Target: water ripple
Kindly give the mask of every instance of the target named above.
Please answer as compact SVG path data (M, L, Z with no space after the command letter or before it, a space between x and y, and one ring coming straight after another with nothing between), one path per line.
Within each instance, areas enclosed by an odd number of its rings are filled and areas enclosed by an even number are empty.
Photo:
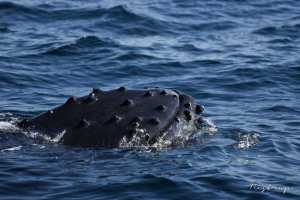
M193 1L165 0L147 1L77 0L71 1L7 0L0 2L0 193L0 199L206 199L299 199L300 132L299 115L300 84L299 35L300 31L299 14L300 0L251 0L243 1L235 0ZM204 134L195 134L186 141L179 138L175 141L180 145L176 148L135 148L107 149L101 148L85 149L69 147L57 143L58 138L51 138L38 133L22 132L15 125L18 120L35 116L64 102L71 95L80 96L88 94L91 88L112 89L121 85L135 89L158 86L180 90L194 97L197 103L205 105L204 119L211 119L217 132L209 135L209 126Z
M90 49L95 48L101 48L114 47L118 46L113 42L108 40L102 40L95 36L85 36L87 37L82 37L78 39L74 42L72 42L69 44L64 45L59 47L53 48L55 49L50 49L43 53L45 55L51 55L64 56L77 54L81 54L87 49L86 51L90 51Z
M289 37L293 39L297 39L299 36L300 28L300 24L296 24L292 25L284 25L277 27L273 26L265 27L255 30L253 33L266 36L266 35L274 37L274 36L278 36Z

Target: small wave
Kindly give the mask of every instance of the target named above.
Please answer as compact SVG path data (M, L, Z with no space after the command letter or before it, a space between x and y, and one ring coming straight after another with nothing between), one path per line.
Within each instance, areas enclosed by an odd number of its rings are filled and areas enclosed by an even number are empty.
M300 121L291 121L284 123L288 126L295 127L300 127Z
M117 5L119 6L112 7L106 10L105 9L105 14L103 15L104 21L107 21L114 25L119 24L117 25L122 25L122 31L124 30L128 32L129 30L135 34L143 35L143 31L145 35L157 34L162 34L163 31L169 32L170 22L160 20L144 14L138 14L132 10L127 7L122 5ZM140 32L138 32L134 31L136 30Z
M129 20L138 20L142 17L128 10L125 6L119 5L114 7L108 8L90 7L86 7L75 9L66 9L47 11L49 16L50 17L54 20L83 20L97 18L103 18L105 22L107 20L116 19L124 21Z
M58 20L67 20L86 19L98 17L103 15L103 9L72 9L52 10L46 9L44 8L49 8L49 6L42 6L32 7L10 2L0 2L0 16L9 17L13 17L13 19L22 19L22 20L26 19L30 20L34 19L38 21L48 22L52 22Z
M273 39L269 41L268 42L268 43L273 44L285 44L290 43L293 41L291 39L287 38L279 38L277 39Z
M125 6L120 5L118 6L112 7L104 11L104 13L100 21L95 24L95 26L100 28L107 27L107 29L111 29L120 34L125 35L143 36L142 37L148 36L152 37L156 35L161 35L166 32L167 34L172 32L169 27L174 26L174 24L170 25L173 22L163 21L147 15L134 12L134 10L131 10Z
M196 60L189 63L194 64L209 65L217 65L222 64L222 61L220 60L207 59L204 59L200 60Z
M253 33L261 35L267 35L272 34L278 30L277 28L272 26L273 27L265 27L258 29L254 31L253 32Z
M129 52L130 53L123 54L116 57L113 57L114 60L126 61L131 60L152 60L157 59L156 57L144 54L139 53Z
M22 146L16 146L14 147L6 148L1 150L1 152L8 152L13 151L17 151L22 149Z
M192 44L185 44L181 46L175 46L174 49L182 51L183 49L183 51L187 51L188 52L193 51L197 52L202 51L201 49Z
M264 56L263 55L259 55L244 53L240 52L238 53L230 54L228 57L233 59L240 58L244 60L246 60L247 63L256 64L262 63L265 62L270 62L270 60ZM253 71L253 72L258 70L262 71L259 67L255 67L251 66L253 67L242 67L236 68L236 71L243 72L244 71L248 72L249 71ZM261 73L256 73L259 74Z
M81 7L76 9L71 7L67 9L53 9L56 8L47 4L41 4L36 6L22 5L22 4L5 1L0 3L0 8L1 14L6 14L25 15L23 14L39 16L43 15L46 17L55 19L59 20L60 19L66 19L70 20L74 19L84 19L92 17L94 18L97 17L102 16L105 14L109 14L109 16L116 15L120 17L133 18L138 18L138 16L129 11L123 6L117 6L110 8L106 9L97 7Z
M288 25L276 26L271 26L260 28L252 32L255 34L266 36L282 36L286 37L297 38L299 37L300 29L300 24L296 24L292 25Z
M0 16L2 16L6 18L12 16L14 21L15 20L18 19L23 20L27 18L30 19L40 20L44 20L47 19L47 15L48 15L47 11L33 7L25 6L18 4L10 2L0 2Z
M42 54L45 55L54 55L58 56L71 55L75 54L80 53L86 49L94 48L99 47L113 47L117 45L112 41L108 39L104 40L102 40L95 36L85 36L87 37L82 37L68 44L58 47L50 49Z
M141 170L141 176L131 176L133 177L124 182L119 180L116 184L114 180L105 184L101 187L105 192L108 191L110 192L109 196L104 196L104 198L125 199L133 199L147 197L144 199L163 199L159 196L164 196L164 199L178 199L178 194L176 192L180 191L184 192L179 197L182 198L186 191L193 185L187 181L177 180L170 175L173 173L163 172L162 173L150 172L148 174L147 170ZM87 195L93 199L97 199L99 197L99 193L92 193ZM126 192L124 194L124 188L126 188ZM146 194L149 193L149 198ZM142 190L141 194L138 193ZM104 177L110 177L105 175Z
M259 80L264 79L262 78L266 77L266 74L271 73L266 69L265 69L257 67L238 67L224 72L227 74L232 74L239 78L240 80L240 77L251 78ZM256 60L261 59L260 57L249 57L250 60Z
M134 20L140 20L141 18L140 16L134 13L129 11L125 6L119 5L118 6L112 7L106 10L106 14L105 17L108 18L116 19L117 18L123 21Z
M264 108L263 111L276 112L281 113L285 112L286 113L294 113L299 114L300 112L300 111L295 110L295 109L288 106L282 105L276 105L266 108Z
M11 30L6 27L0 27L0 32L4 33L9 32L11 32L9 31Z
M7 2L3 1L5 2L0 2L0 11L4 12L5 11L20 11L18 12L27 11L31 11L33 10L29 8L15 3L9 2Z
M239 26L239 24L235 22L231 21L219 21L215 22L212 22L199 24L195 25L191 25L192 28L197 30L208 31L221 31L233 29Z
M0 33L7 33L12 32L8 27L8 26L4 24L0 24Z
M258 90L263 87L270 86L276 84L275 82L268 80L247 80L242 82L236 81L235 83L225 84L222 86L225 90L226 89L233 91L243 91L243 92L247 90L247 91L251 91Z
M145 15L141 15L137 14L125 6L121 5L116 6L108 8L103 8L98 6L94 6L70 7L66 9L55 9L55 7L49 5L45 5L29 6L28 4L24 5L10 2L0 2L0 17L3 16L8 20L17 21L15 20L24 22L24 20L47 23L53 23L59 21L69 21L99 19L99 26L103 27L106 22L110 26L114 26L118 24L122 26L125 25L127 26L121 29L127 31L127 33L141 34L148 35L161 33L158 31L164 26L161 26L162 21L153 18ZM143 26L142 27L134 26L138 24Z
M137 27L124 27L122 30L122 34L131 35L146 37L147 36L152 36L159 35L160 33L159 29L154 28L145 26L139 26Z

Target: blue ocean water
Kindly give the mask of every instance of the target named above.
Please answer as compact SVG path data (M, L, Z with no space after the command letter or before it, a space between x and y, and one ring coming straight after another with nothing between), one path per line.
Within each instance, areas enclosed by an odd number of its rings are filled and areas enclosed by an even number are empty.
M13 1L0 1L0 200L32 199L300 199L300 193L300 45L300 0L216 0L208 1L186 0L129 0L125 1L107 0L42 1L38 0L17 0ZM205 106L205 117L213 122L218 129L215 134L194 145L158 149L154 151L129 149L91 149L71 148L33 134L19 133L13 123L25 117L32 117L62 103L71 95L87 95L91 88L112 89L122 85L132 88L151 87L155 86L178 89L196 98L197 102Z

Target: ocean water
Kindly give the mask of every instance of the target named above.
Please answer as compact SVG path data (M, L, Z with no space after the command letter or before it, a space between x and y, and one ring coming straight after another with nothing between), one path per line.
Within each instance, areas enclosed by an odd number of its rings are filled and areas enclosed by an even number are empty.
M300 199L300 0L216 0L208 1L186 0L128 0L124 1L110 0L60 0L17 0L13 1L0 1L0 200L34 199ZM93 87L109 90L123 85L130 88L155 87L174 88L195 97L196 101L205 106L204 116L216 126L217 132L208 136L202 136L200 141L195 144L154 150L121 148L113 149L87 149L67 147L36 133L20 133L14 125L16 121L39 114L64 102L71 95L79 96L88 94Z

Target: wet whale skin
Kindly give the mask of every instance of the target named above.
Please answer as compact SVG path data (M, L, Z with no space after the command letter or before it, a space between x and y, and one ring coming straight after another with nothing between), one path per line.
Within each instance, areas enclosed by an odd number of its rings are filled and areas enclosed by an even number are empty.
M203 111L203 107L195 104L195 100L190 96L174 90L166 89L159 89L129 90L123 87L117 89L108 91L103 91L99 89L94 89L89 95L77 98L72 96L63 104L38 116L31 119L26 119L19 123L20 128L30 130L36 130L53 137L59 133L64 132L60 142L66 145L85 147L118 147L121 140L125 137L129 139L140 130L145 134L144 139L150 144L155 142L157 138L167 131L176 133L179 121L193 124L201 117L200 115Z

